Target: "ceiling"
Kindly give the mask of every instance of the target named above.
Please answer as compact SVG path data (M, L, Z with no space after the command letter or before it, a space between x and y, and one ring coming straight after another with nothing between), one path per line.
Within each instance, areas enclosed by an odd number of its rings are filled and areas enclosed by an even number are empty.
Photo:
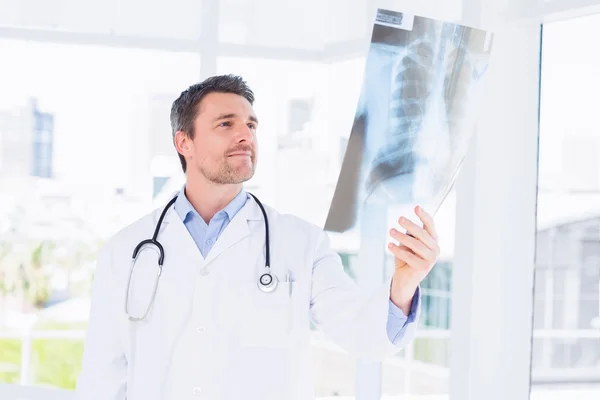
M369 39L371 24L375 14L375 6L367 0L135 0L0 0L0 37L57 42L150 48L173 51L204 51L213 46L218 54L299 59L319 59L363 50Z
M367 48L377 7L388 8L412 14L455 21L465 21L471 25L499 20L539 17L563 13L566 9L588 10L591 6L600 4L600 0L0 0L0 38L10 38L61 43L131 47L171 51L200 52L203 56L212 55L316 61L326 62L364 54Z

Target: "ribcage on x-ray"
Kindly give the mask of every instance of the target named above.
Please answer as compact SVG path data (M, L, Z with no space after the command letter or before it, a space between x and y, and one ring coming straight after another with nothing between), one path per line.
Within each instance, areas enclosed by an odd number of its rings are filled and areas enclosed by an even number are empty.
M325 226L326 230L342 232L354 227L363 204L404 206L418 204L435 213L453 184L474 130L481 97L481 80L487 68L490 54L492 37L488 32L452 23L425 18L402 15L404 23L396 27L384 22L374 25L362 90L348 146Z
M435 59L434 47L430 41L424 39L413 42L406 50L406 55L399 58L394 68L392 86L392 98L390 105L389 132L387 142L376 154L366 181L367 191L371 192L380 183L392 177L404 174L411 174L415 167L417 155L414 151L414 143L422 128L424 117L427 113L428 99L433 88L435 71L434 67Z

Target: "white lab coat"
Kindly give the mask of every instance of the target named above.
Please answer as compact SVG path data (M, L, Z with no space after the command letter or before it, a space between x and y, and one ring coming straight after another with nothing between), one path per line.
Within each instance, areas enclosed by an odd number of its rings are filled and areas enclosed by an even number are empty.
M326 235L321 229L293 216L280 214L266 206L271 236L271 270L280 280L278 290L267 295L257 288L257 276L264 266L264 226L262 212L251 198L230 223L204 260L183 223L172 207L165 216L158 238L165 251L165 258L154 305L146 322L130 323L125 314L125 295L133 249L141 241L152 236L161 210L157 210L122 230L101 250L94 279L91 310L81 373L78 380L76 398L80 400L178 400L187 399L236 400L313 400L309 315L325 335L349 352L366 360L379 360L398 351L413 335L416 323L411 323L399 344L393 345L388 339L386 329L390 280L371 293L361 293L345 273L337 253L331 249ZM130 314L141 315L150 297L157 271L156 254L146 250L138 260L134 273L129 301ZM289 269L293 275L292 287L284 280Z

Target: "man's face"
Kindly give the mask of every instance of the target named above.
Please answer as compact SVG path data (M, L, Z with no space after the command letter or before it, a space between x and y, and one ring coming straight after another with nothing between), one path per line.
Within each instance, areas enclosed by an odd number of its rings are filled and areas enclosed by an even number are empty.
M237 184L247 181L253 176L256 166L256 131L258 122L251 105L243 96L227 93L210 93L204 97L200 104L194 124L194 137L191 141L187 156L187 170L194 168L210 181L219 184Z

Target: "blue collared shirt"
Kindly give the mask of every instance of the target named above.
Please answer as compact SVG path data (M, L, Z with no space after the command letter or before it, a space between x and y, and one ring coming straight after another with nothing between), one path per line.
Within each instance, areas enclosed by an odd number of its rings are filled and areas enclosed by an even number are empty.
M203 219L197 212L185 196L185 185L180 192L178 197L174 204L174 208L180 217L197 246L203 257L205 258L223 231L234 217L243 207L248 199L248 194L244 189L226 206L222 210L215 214L208 224ZM408 317L395 305L389 300L389 306L387 328L387 333L390 340L395 344L400 340L409 323L414 321L419 306L420 298L419 288L414 297Z
M174 204L174 208L179 215L202 255L205 258L223 231L234 217L244 206L248 198L247 193L243 188L231 202L220 211L215 214L208 224L204 220L193 207L185 195L185 186L184 186Z

